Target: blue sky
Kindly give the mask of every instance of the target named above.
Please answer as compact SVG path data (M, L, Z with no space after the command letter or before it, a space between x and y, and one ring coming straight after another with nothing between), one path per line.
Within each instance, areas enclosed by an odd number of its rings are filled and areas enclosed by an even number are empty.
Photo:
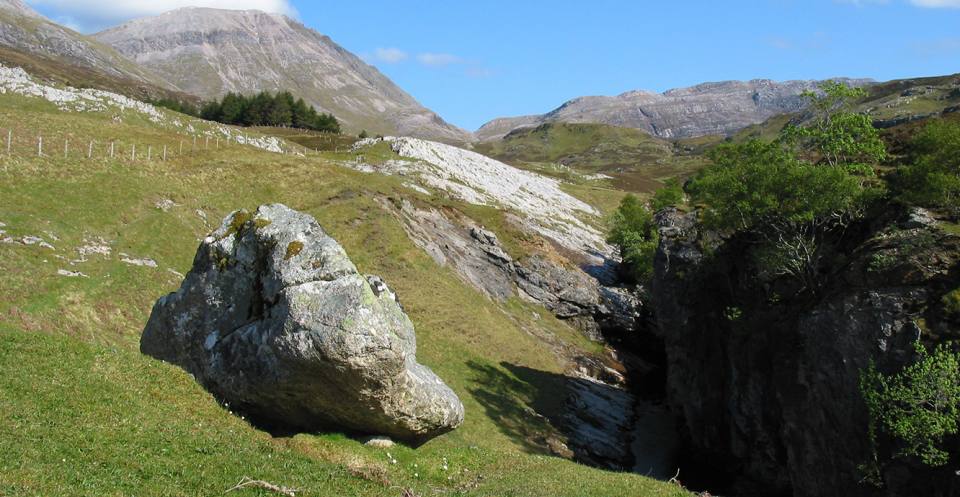
M374 65L420 101L452 123L471 130L496 117L547 112L571 98L584 95L611 95L634 89L661 91L708 81L761 78L781 80L829 78L835 76L868 77L880 80L960 72L960 0L824 0L682 1L546 0L426 1L311 2L294 0L130 0L106 7L104 0L27 0L44 14L87 33L137 15L147 15L183 5L262 9L286 13L321 32Z

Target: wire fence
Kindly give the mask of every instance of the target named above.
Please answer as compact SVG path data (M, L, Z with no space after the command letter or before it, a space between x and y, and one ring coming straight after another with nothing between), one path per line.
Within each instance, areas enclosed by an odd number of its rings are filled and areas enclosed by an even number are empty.
M140 161L161 162L196 156L201 153L239 147L297 156L319 155L320 151L279 139L279 149L269 150L255 144L260 140L262 144L263 137L240 133L233 135L182 135L176 139L162 138L133 140L127 137L107 138L86 138L77 133L39 133L20 128L0 128L0 157L83 159L87 160L108 159L136 162Z

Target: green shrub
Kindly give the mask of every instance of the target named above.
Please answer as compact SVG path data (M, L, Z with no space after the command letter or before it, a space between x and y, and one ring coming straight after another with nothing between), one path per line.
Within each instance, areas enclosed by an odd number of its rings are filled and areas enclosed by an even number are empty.
M655 253L659 240L658 232L651 213L635 195L627 195L621 202L618 208L612 217L607 241L616 246L620 251L623 262L631 276L640 282L649 281L653 273L653 262Z
M900 198L909 203L930 207L942 207L957 209L960 196L960 123L952 123L941 121L934 121L929 124L912 140L909 164L898 169L897 184L900 191Z
M958 433L958 420L960 416L960 356L945 345L937 346L931 354L918 342L916 346L917 361L895 374L885 375L879 372L872 363L861 375L861 392L868 408L870 416L869 435L876 451L878 435L887 437L892 443L891 457L907 458L915 457L928 466L944 466L949 460L950 455L943 447L944 438Z
M681 205L684 200L684 193L681 185L675 177L667 180L664 187L656 191L651 201L651 206L654 211L659 211L668 207L675 207Z
M947 293L940 299L946 313L951 316L954 317L960 316L960 288L959 288Z

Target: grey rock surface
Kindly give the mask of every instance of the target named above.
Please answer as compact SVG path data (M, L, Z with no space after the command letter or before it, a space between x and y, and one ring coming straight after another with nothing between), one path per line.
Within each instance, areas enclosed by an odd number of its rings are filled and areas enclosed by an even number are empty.
M52 58L117 77L150 84L162 89L171 90L177 89L165 80L131 61L109 46L94 39L59 25L45 18L20 0L0 0L0 46L5 46L24 52Z
M34 18L42 18L42 16L21 0L0 0L0 10L4 10L21 15Z
M185 91L207 99L218 98L229 92L249 94L264 90L271 91L288 90L319 109L334 114L352 133L366 128L370 133L393 134L428 138L449 142L471 141L471 134L449 124L420 104L381 73L327 37L286 16L251 10L242 11L201 8L183 8L152 17L137 19L93 35L139 63L156 72Z
M433 209L419 209L406 200L400 203L399 209L391 202L381 198L381 206L395 214L402 221L408 236L440 265L451 267L463 280L495 300L503 301L513 296L521 296L542 305L558 317L569 321L593 339L601 339L600 324L609 324L629 331L635 328L643 304L638 297L625 289L605 287L582 269L571 264L565 265L536 254L516 261L506 252L495 233L454 212L443 212Z
M707 83L688 88L675 89L662 93L633 91L614 96L591 96L575 98L547 114L496 119L481 127L475 134L480 141L499 139L515 129L535 126L549 122L596 123L642 129L657 137L671 139L713 135L726 135L751 125L761 123L776 115L801 111L806 104L800 93L817 88L817 81L796 81L776 82L767 80ZM844 80L856 84L865 84L866 80Z
M327 234L312 217L276 204L261 206L253 215L241 210L226 217L219 229L202 241L191 270L178 291L157 301L141 339L141 352L184 368L212 393L235 409L271 424L293 429L318 430L331 429L387 436L416 443L454 429L462 422L465 410L457 397L430 369L416 362L414 327L382 279L360 275L341 246Z

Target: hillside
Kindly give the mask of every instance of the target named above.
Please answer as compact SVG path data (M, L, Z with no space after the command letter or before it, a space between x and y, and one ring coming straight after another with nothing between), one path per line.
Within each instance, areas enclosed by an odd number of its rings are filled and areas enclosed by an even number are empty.
M758 124L776 115L800 111L803 107L802 92L816 88L817 81L798 81L776 82L768 80L705 83L693 87L669 90L661 94L638 90L614 96L588 96L570 100L554 110L541 115L501 118L487 123L476 132L477 138L482 141L497 139L518 128L532 127L549 122L582 123L595 123L640 129L654 136L667 139L689 138L710 135L727 135L752 124ZM863 84L867 81L851 80L855 84Z
M599 124L546 123L533 128L520 128L512 131L500 140L482 142L475 144L475 150L513 165L571 181L582 180L598 180L623 190L642 193L651 192L661 187L664 179L689 175L702 166L703 158L681 152L681 147L640 130Z
M74 90L59 88L41 94L58 96L53 102L37 96L11 69L1 75L7 90L0 97L0 123L14 123L13 155L0 158L0 336L0 452L0 494L101 494L220 495L246 475L301 490L296 495L473 495L556 496L613 495L688 496L677 484L573 463L564 441L576 450L566 417L568 396L581 387L612 395L619 389L581 379L577 360L607 363L608 352L549 310L518 297L488 298L461 275L456 265L442 265L412 237L405 214L430 210L496 230L504 246L519 260L543 250L563 259L548 243L513 220L515 210L461 200L428 182L413 184L409 175L374 174L358 170L358 164L380 167L411 160L380 143L356 152L310 152L260 134L202 122L149 106L118 107L126 100L102 96L101 106L90 107ZM380 274L398 294L416 328L419 360L428 365L454 389L467 408L464 426L416 449L398 445L384 451L337 433L272 437L220 405L183 371L137 353L137 344L154 300L176 288L191 265L198 242L231 210L277 201L313 215L344 247L362 272ZM37 136L43 136L45 157L37 157ZM236 144L244 140L284 154ZM582 212L584 222L596 222L596 216ZM118 145L116 157L109 157L110 143ZM160 150L167 146L171 155L161 160Z
M235 11L199 8L185 8L148 18L137 19L93 36L192 94L208 99L218 98L229 92L249 94L261 91L289 90L317 108L334 114L353 134L364 128L371 133L416 136L450 142L464 142L470 139L469 133L452 126L424 107L377 70L325 36L285 16L257 11Z
M897 80L871 85L866 96L856 103L855 110L870 115L873 119L875 126L884 130L887 135L907 135L931 118L944 117L949 119L955 118L960 109L960 75L943 76ZM792 123L803 123L810 119L810 115L802 112L776 115L764 122L749 126L736 133L733 138L738 141L750 138L772 140L785 125ZM892 143L896 151L898 141L894 139Z
M14 57L6 54L24 54L73 66L77 66L79 71L102 74L102 79L123 80L125 86L142 85L162 91L173 91L178 89L148 70L129 60L107 45L98 41L52 22L40 15L19 0L0 0L0 47L5 47L4 62L15 63Z

